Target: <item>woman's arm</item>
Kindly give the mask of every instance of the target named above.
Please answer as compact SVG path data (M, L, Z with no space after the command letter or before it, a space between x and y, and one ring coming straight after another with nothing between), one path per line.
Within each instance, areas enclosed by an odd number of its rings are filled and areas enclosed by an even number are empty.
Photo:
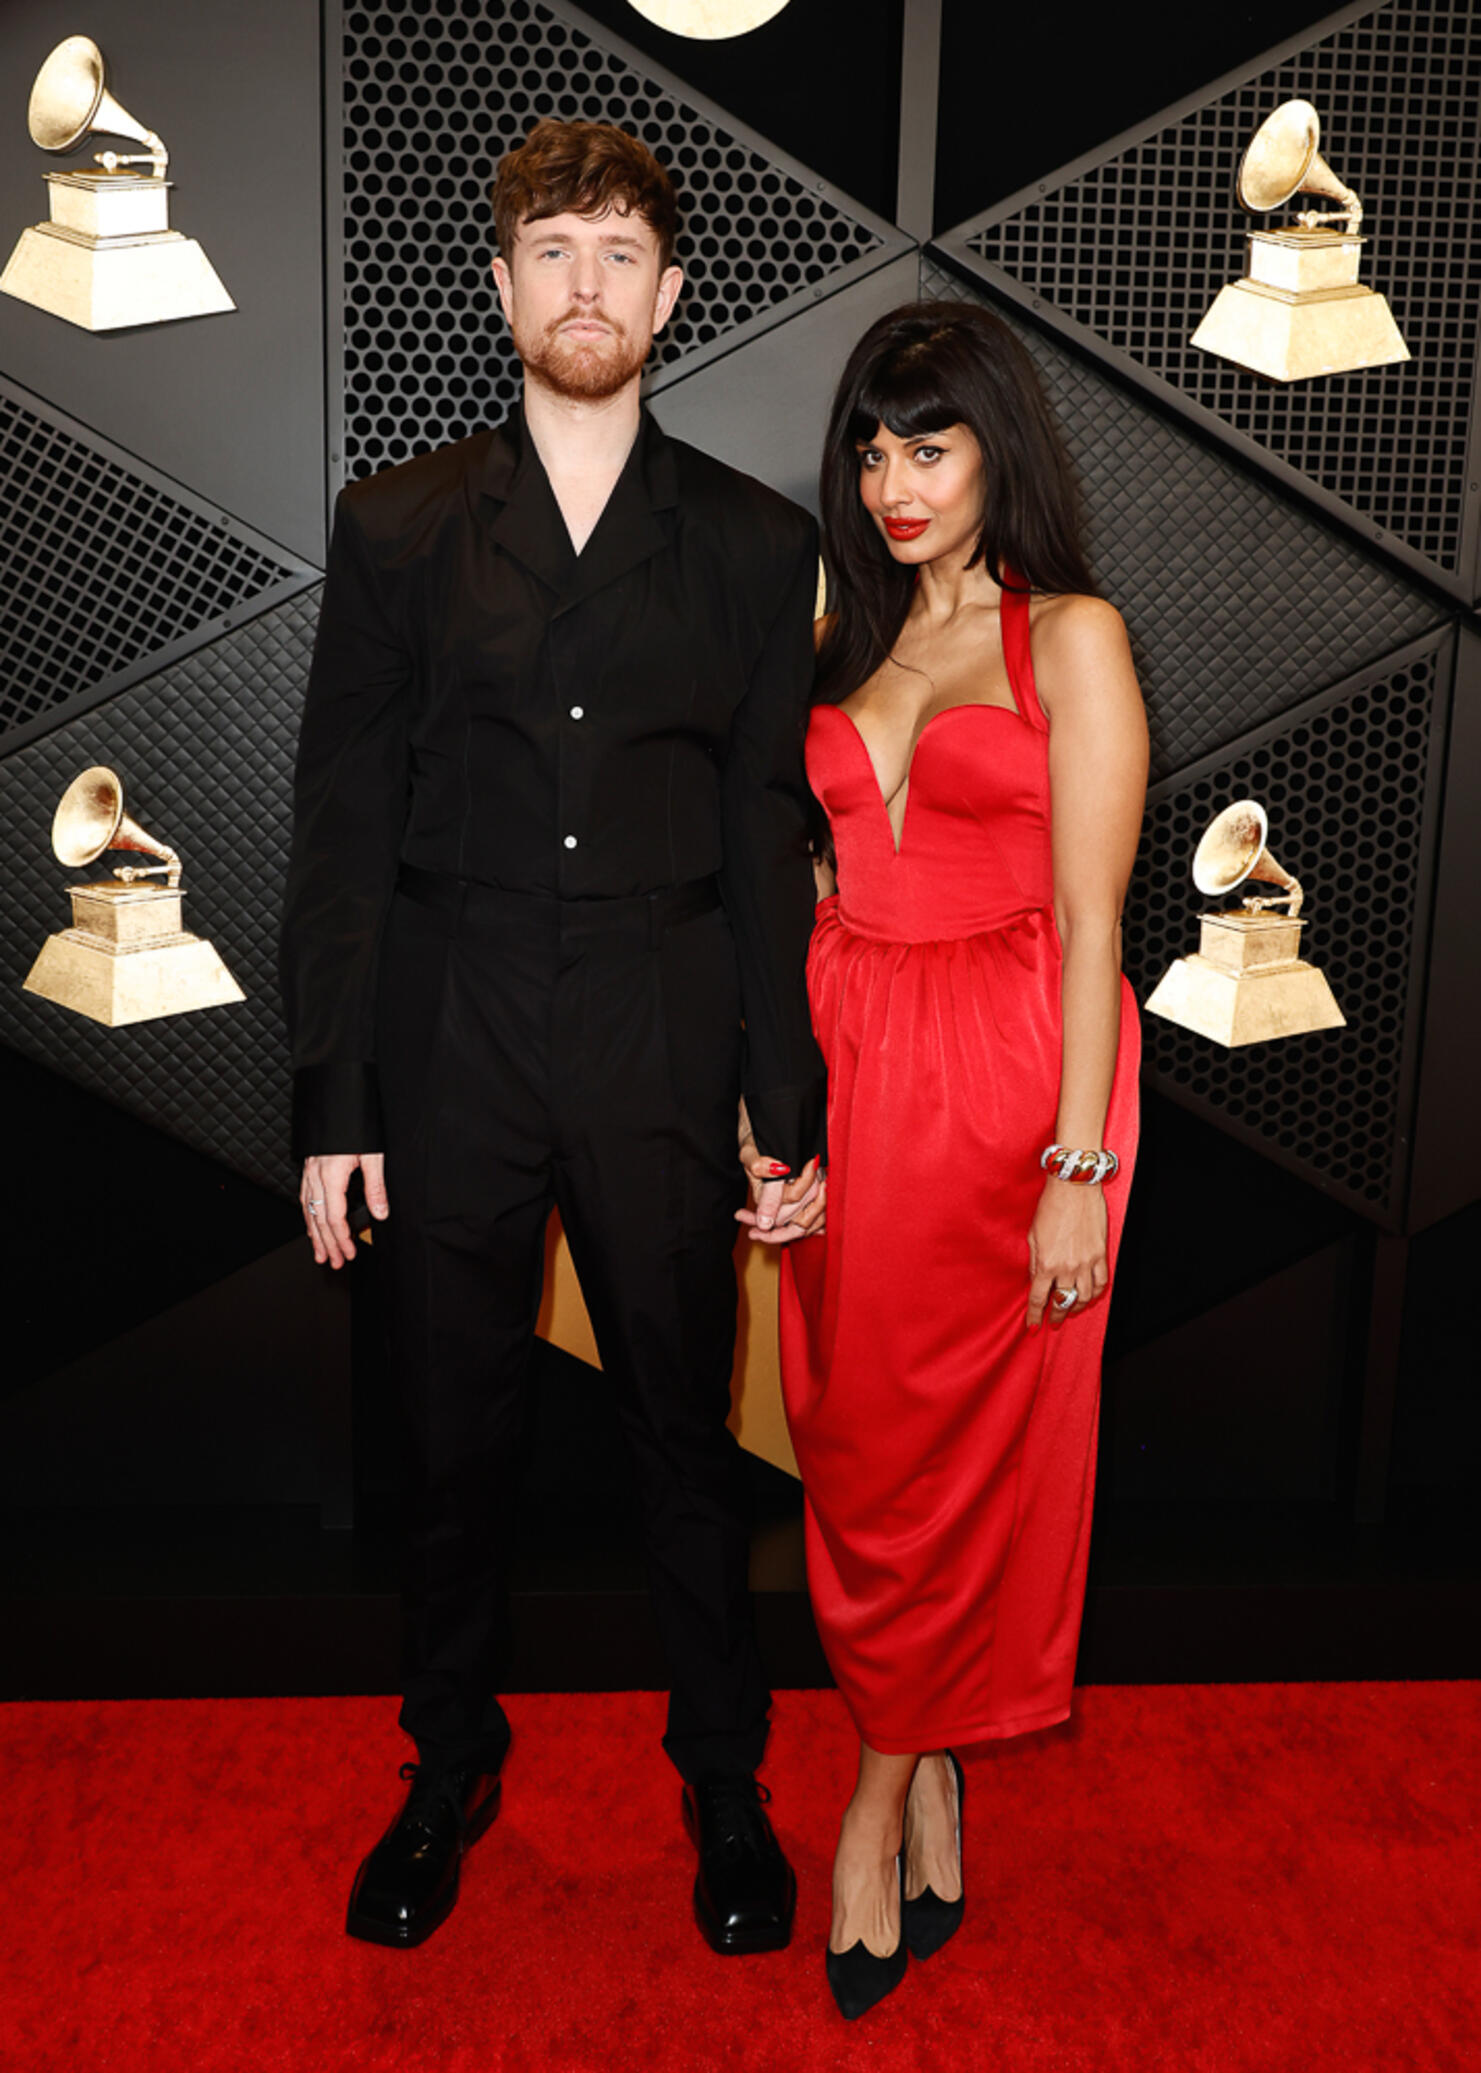
M1113 606L1097 598L1070 597L1048 600L1034 613L1035 678L1050 725L1052 846L1056 920L1063 950L1062 992L1063 1046L1055 1141L1079 1149L1100 1150L1118 1051L1121 1010L1120 916L1142 823L1148 756L1146 721L1123 622ZM1037 1328L1053 1288L1076 1288L1079 1299L1069 1312L1049 1306L1050 1322L1061 1322L1101 1295L1108 1282L1105 1207L1100 1187L1072 1184L1047 1176L1029 1236L1031 1280L1027 1322Z

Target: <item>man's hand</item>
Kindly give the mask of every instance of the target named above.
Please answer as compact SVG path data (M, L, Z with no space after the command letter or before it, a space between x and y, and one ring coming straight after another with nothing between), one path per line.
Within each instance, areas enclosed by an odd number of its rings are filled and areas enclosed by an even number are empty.
M313 1156L305 1160L299 1197L316 1262L338 1268L354 1257L356 1250L349 1227L346 1205L350 1177L357 1167L361 1169L367 1208L374 1219L385 1220L390 1212L384 1178L384 1154L376 1153Z

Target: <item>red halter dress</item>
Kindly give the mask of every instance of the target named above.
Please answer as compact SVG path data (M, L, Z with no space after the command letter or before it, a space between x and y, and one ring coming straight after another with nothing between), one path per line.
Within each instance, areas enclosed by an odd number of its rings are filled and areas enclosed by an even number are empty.
M827 1658L867 1745L898 1754L1018 1734L1068 1717L1082 1608L1093 1495L1104 1300L1057 1330L1026 1331L1027 1234L1044 1181L1038 1162L1057 1118L1061 1044L1061 951L1052 907L1048 725L1034 690L1027 595L1004 592L1000 623L1016 709L971 703L941 710L915 745L899 850L864 740L840 707L815 708L806 744L809 778L831 821L840 890L819 905L808 975L814 1025L829 1068L827 1232L784 1250L781 1318L783 1391L806 1496L809 1587ZM1105 1135L1123 1165L1105 1189L1113 1268L1136 1145L1139 1032L1132 992L1123 979L1119 1052Z

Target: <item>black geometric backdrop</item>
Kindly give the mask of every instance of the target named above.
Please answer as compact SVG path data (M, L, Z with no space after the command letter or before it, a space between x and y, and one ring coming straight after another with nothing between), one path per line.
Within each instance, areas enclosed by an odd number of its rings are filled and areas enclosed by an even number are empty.
M1307 885L1307 954L1330 976L1347 1028L1234 1053L1144 1016L1146 1081L1261 1156L1215 1142L1209 1168L1323 1212L1277 1165L1335 1197L1342 1271L1366 1256L1348 1215L1405 1231L1421 1017L1447 905L1432 895L1444 783L1447 840L1477 790L1452 754L1456 630L1478 590L1476 447L1478 22L1457 0L1363 6L1076 164L921 255L922 292L978 297L1006 311L1040 368L1085 485L1097 579L1126 614L1152 720L1155 778L1126 917L1126 963L1140 998L1198 938L1189 856L1207 819L1242 792L1269 808L1272 849ZM34 395L0 388L0 609L11 705L0 709L0 800L9 858L0 886L0 1046L22 1053L285 1198L295 1189L287 1132L288 1075L275 967L294 740L314 628L319 572L162 475L132 452L124 383L96 429L61 415L33 370ZM515 396L512 363L490 289L487 183L499 153L546 110L627 121L651 137L680 178L689 291L651 377L741 456L765 404L755 365L819 377L860 300L908 287L913 242L558 0L323 0L324 201L306 179L299 198L323 245L304 257L281 350L326 398L322 481L331 486L498 419ZM1188 349L1185 338L1243 253L1230 187L1240 148L1264 113L1292 93L1317 101L1329 158L1369 205L1363 278L1387 292L1415 359L1408 366L1278 391ZM45 935L68 921L67 879L46 839L62 787L93 761L119 768L132 812L184 855L187 925L212 940L246 992L243 1003L109 1032L19 990ZM1175 1202L1184 1267L1207 1246L1197 1213L1210 1133L1152 1101L1139 1204ZM1153 1334L1178 1315L1206 1346L1221 1329L1205 1280L1171 1289L1150 1222L1127 1248L1118 1328ZM227 448L283 432L212 388L225 317L170 333L176 364L210 379L180 383L176 430L213 408ZM215 220L201 215L183 151L180 216L239 284L230 238L272 268L276 227L246 169ZM158 339L71 338L82 416L93 366L148 365ZM1282 1223L1216 1282L1263 1306L1271 1253L1308 1235ZM1384 1399L1367 1384L1374 1442L1367 1483L1382 1490ZM1358 1321L1350 1344L1382 1379L1384 1332ZM26 163L9 235L36 213L36 165ZM0 8L0 72L20 80L10 9ZM307 1354L284 1324L282 1364L312 1386ZM1197 1427L1205 1448L1246 1411L1237 1401ZM231 0L201 5L197 59ZM1323 1426L1321 1465L1336 1474L1336 1441ZM1006 86L984 76L983 122ZM148 1224L168 1243L170 1202ZM1053 69L1021 87L1037 104Z
M1481 13L1472 0L1393 0L1345 10L1293 49L1117 140L937 241L990 283L1294 479L1468 601L1481 597L1481 453L1478 449L1476 371L1481 298ZM1188 342L1222 284L1242 273L1245 228L1290 217L1249 218L1234 200L1233 179L1247 139L1281 101L1298 96L1314 102L1322 121L1322 154L1365 204L1362 281L1386 294L1412 357L1409 363L1288 385L1266 383Z
M1195 935L1185 855L1226 785L1267 792L1273 847L1311 882L1312 955L1330 971L1352 1026L1340 1036L1232 1055L1148 1024L1148 1069L1162 1084L1373 1217L1392 1223L1402 1198L1414 1008L1421 995L1434 770L1450 686L1445 605L1399 563L1451 581L1464 559L1453 485L1469 429L1476 281L1465 148L1476 50L1470 15L1395 1L1377 27L1351 15L1314 45L1147 128L1152 144L1109 147L1061 179L1053 236L1038 198L993 213L922 266L924 293L1007 297L1052 395L1086 486L1097 576L1127 614L1152 717L1156 790L1129 918L1128 957L1143 992ZM161 507L147 470L76 425L46 427L46 406L13 396L4 509L26 567L27 618L51 675L32 669L25 731L0 758L0 799L29 856L9 881L1 1036L277 1188L291 1185L283 1127L286 1080L271 947L286 836L287 781L313 617L304 589L313 576L184 495ZM487 181L499 152L546 109L628 120L655 137L686 192L689 296L657 374L668 385L803 310L910 245L557 0L441 0L413 8L379 0L343 10L343 65L329 12L330 219L325 290L345 321L330 350L331 417L350 434L328 471L362 473L498 417L514 392L487 278ZM1368 250L1417 355L1394 389L1392 372L1272 394L1177 344L1186 313L1230 273L1238 243L1227 192L1239 146L1268 104L1292 91L1318 99L1332 159L1370 203L1378 242ZM189 921L216 942L250 994L244 1006L107 1034L14 991L45 930L65 920L63 884L44 839L62 785L95 759L120 767L137 814L185 853ZM1282 493L1300 468L1302 483L1413 537L1360 544ZM1344 1058L1345 1140L1313 1108L1304 1050L1319 1040ZM1212 409L1252 409L1238 460L1187 425L1190 398L1205 429ZM109 685L121 654L139 681L80 718L76 702ZM1399 392L1413 446L1377 468ZM986 253L1000 231L1021 267L1053 268L1027 285ZM70 607L80 541L93 616ZM1403 795L1403 812L1375 814L1366 802L1386 787ZM134 520L114 588L117 511ZM1360 466L1350 480L1331 468L1353 440ZM1418 109L1438 140L1416 157ZM92 657L83 644L101 617L109 639ZM62 603L42 633L48 577ZM68 531L49 532L59 483ZM1373 101L1363 104L1358 71L1371 61ZM1115 359L1142 392L1093 364Z

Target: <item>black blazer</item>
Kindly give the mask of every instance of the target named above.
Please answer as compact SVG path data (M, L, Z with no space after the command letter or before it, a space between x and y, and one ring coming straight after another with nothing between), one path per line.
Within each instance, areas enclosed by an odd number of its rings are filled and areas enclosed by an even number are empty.
M747 1039L745 1089L758 1144L795 1167L822 1146L825 1074L809 1025L803 972L813 913L802 745L812 679L817 540L812 519L770 489L664 434L646 411L631 455L592 537L578 558L522 417L347 487L338 502L299 750L281 968L295 1071L295 1146L300 1155L381 1149L374 1051L376 954L399 863L507 889L584 898L642 894L718 873L739 959Z

